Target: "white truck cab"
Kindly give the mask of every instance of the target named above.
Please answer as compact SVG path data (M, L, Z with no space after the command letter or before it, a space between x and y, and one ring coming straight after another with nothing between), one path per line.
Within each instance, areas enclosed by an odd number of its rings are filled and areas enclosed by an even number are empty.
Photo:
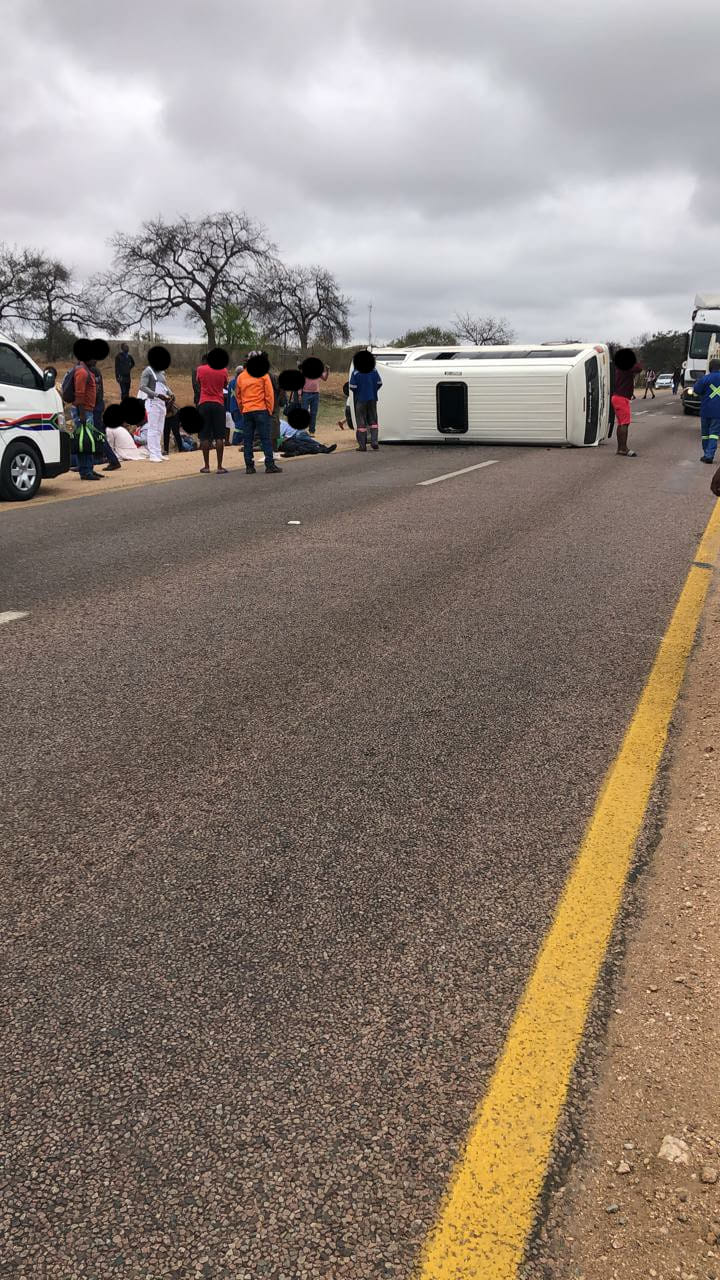
M720 344L720 293L706 293L696 295L690 329L687 335L681 398L684 412L688 414L700 414L700 402L694 393L693 386L708 370L710 360L718 355Z
M30 499L38 492L43 478L52 478L68 470L70 466L70 435L65 429L64 405L56 385L56 371L52 369L41 370L29 356L12 340L0 333L0 498L18 501Z

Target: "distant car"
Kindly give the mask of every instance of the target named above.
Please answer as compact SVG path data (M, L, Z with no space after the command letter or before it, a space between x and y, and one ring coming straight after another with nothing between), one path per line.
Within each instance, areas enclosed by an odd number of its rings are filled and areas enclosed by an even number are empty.
M673 385L673 378L672 373L665 372L658 375L655 385L656 389L671 389Z

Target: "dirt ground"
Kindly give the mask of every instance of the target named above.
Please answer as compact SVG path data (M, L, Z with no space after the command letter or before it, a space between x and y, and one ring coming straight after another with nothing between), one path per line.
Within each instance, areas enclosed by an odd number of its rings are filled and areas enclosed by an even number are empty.
M102 492L160 483L198 473L203 461L199 451L179 454L171 437L169 458L161 467L142 460L123 463L120 470L112 473L104 472L102 464L96 469L103 477ZM321 392L316 435L319 442L327 445L336 444L338 453L355 447L354 434L346 428L341 430L337 423L344 420L345 399L342 393L343 375L331 373ZM82 483L76 473L70 472L52 480L44 480L38 494L32 501L32 506L60 500L98 496L101 486ZM192 382L188 373L172 374L172 369L167 378L180 406L193 403ZM111 362L101 366L104 380L105 404L117 402L120 398ZM242 448L231 446L225 450L224 465L229 469L244 468ZM281 466L312 463L311 457L278 460ZM0 512L28 505L23 502L2 501ZM71 362L58 362L58 388ZM136 368L134 372L132 391L137 392L139 372Z
M320 408L318 421L321 426L334 424L336 420L343 417L345 399L342 394L343 383L347 380L347 374L331 372L326 383L321 384ZM193 395L191 375L186 371L175 370L171 367L166 376L169 384L175 395L178 406L193 403ZM120 401L119 388L114 376L114 365L111 359L100 364L99 368L103 376L105 404L114 403ZM58 371L57 384L59 389L63 378L72 362L66 360L56 362L55 366ZM131 393L136 395L142 370L137 364L133 372ZM231 377L235 371L231 368Z
M626 949L614 995L605 1048L594 1065L599 1078L578 1124L581 1153L550 1194L548 1216L522 1275L528 1280L720 1280L720 980L720 898L718 891L720 756L720 687L717 681L717 637L720 633L720 591L714 591L706 610L702 637L691 665L678 715L665 791L668 806L660 840L636 885ZM662 1146L673 1147L677 1164L660 1155Z
M170 437L170 456L163 466L155 466L146 461L124 462L119 471L105 472L101 464L95 468L102 477L102 485L83 484L76 472L69 471L53 480L43 480L38 496L32 499L33 508L48 502L59 502L71 498L89 498L118 489L134 489L147 484L162 484L180 477L197 475L202 465L202 455L198 449L192 453L177 453L175 441ZM331 374L321 393L316 436L321 444L336 444L338 453L355 448L355 435L350 430L338 428L338 421L345 421L345 398L342 393L343 374ZM192 404L192 382L189 373L167 377L179 404ZM110 404L119 401L118 385L109 363L107 369L100 365L104 381L105 403ZM232 445L224 451L223 465L230 470L243 466L242 448ZM278 459L278 466L313 465L313 457ZM25 502L2 502L0 506L0 514L16 507L27 507ZM58 386L69 366L68 361L58 363ZM138 376L133 380L132 391L137 391ZM214 467L214 455L210 462Z

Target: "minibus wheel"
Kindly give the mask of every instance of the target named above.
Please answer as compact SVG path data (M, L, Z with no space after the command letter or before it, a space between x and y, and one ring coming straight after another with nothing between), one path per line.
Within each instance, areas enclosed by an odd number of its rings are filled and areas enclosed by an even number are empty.
M40 487L42 475L42 465L40 456L32 444L19 440L10 443L4 451L0 468L0 496L6 500L23 501L32 498Z

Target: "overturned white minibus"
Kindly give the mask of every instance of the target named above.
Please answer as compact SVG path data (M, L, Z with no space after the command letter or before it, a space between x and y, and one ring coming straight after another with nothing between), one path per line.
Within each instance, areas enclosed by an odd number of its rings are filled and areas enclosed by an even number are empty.
M580 446L597 445L608 436L611 363L606 345L567 345L419 349L408 353L400 363L378 364L383 383L379 401L380 440L384 442L452 441Z

